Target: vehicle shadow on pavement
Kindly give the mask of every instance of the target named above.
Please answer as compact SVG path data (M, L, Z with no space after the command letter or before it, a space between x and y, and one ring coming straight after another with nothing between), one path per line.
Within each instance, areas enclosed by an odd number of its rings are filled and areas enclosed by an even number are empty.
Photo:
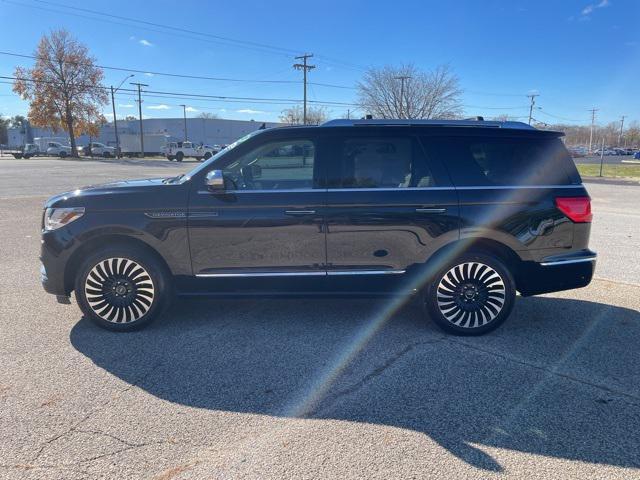
M640 467L640 365L637 347L640 342L640 315L637 311L593 302L551 297L519 298L512 316L497 332L477 338L444 336L413 305L389 310L388 300L181 300L161 319L144 331L122 334L102 330L83 319L70 332L73 346L103 369L163 400L200 408L276 416L340 420L390 426L424 433L458 458L480 469L501 472L502 466L484 449L492 447L578 461L627 467Z

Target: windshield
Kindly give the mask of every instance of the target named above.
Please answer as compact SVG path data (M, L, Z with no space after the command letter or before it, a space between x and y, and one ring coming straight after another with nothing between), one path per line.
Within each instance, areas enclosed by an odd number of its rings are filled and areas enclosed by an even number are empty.
M213 163L235 148L249 139L265 131L266 130L257 130L244 136L234 142L213 156L205 162L197 166L196 168L184 175L177 177L175 181L183 182L188 180L198 173L203 170L209 169Z

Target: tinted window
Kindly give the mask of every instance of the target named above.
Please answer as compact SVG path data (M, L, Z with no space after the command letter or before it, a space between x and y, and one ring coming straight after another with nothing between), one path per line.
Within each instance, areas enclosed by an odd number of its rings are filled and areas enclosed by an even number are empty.
M336 165L336 170L330 183L330 188L391 188L428 187L434 184L432 175L427 165L419 145L416 140L409 137L366 137L364 138L347 138L340 141L336 151L338 158Z
M477 136L477 137L427 137L422 140L428 155L437 156L447 166L455 185L470 186L552 185L571 183L570 176L572 160L560 139L533 139Z
M313 179L315 148L313 143L308 140L291 140L266 143L237 159L223 170L229 188L237 190L261 190L304 189L313 188Z

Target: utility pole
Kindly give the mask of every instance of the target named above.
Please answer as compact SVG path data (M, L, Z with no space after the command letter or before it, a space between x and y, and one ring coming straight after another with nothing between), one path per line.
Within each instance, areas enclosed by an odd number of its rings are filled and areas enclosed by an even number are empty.
M313 57L313 54L303 54L305 55L295 57L296 60L303 60L303 63L297 63L293 65L293 68L297 70L303 70L304 97L303 98L303 124L306 125L307 123L307 72L315 68L315 65L307 65L307 59Z
M533 108L535 104L535 97L539 96L539 94L531 94L526 96L531 99L530 108L529 116L528 123L530 125L531 125L532 119L532 114Z
M589 147L589 153L593 152L592 151L593 134L595 122L595 114L598 109L594 108L590 110L592 114L592 118L590 130Z
M114 95L120 88L125 81L129 78L133 77L135 75L131 74L123 79L119 86L115 90L113 86L110 87L111 91L112 106L113 112L113 116L114 128L116 144L116 158L120 158L120 147L118 131L116 113Z
M400 118L403 118L404 110L403 106L404 98L404 89L405 81L411 78L410 76L402 76L394 77L394 79L399 80L401 80L401 84L400 103Z
M145 157L144 148L143 129L142 114L142 110L141 105L142 107L141 92L141 87L145 87L149 85L146 84L130 82L130 84L137 86L138 90L138 96L139 114L140 136L141 156Z
M186 107L188 107L184 104L179 105L183 107L184 131L184 141L186 142L188 140L187 129L186 110Z
M623 130L624 122L626 115L622 115L621 117L621 121L620 132L618 138L618 147L622 146L621 145L621 139L623 135Z

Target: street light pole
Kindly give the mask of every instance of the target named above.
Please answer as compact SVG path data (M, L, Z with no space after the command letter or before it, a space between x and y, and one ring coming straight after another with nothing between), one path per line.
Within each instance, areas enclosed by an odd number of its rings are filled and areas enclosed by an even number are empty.
M134 73L124 78L116 89L112 86L110 87L111 91L112 106L113 112L113 118L115 135L116 145L116 158L120 158L120 145L118 131L116 113L114 95L121 87L124 82L128 79L134 77Z
M186 142L188 140L187 129L186 108L187 106L184 104L179 105L183 107L183 111L184 129L184 141Z

